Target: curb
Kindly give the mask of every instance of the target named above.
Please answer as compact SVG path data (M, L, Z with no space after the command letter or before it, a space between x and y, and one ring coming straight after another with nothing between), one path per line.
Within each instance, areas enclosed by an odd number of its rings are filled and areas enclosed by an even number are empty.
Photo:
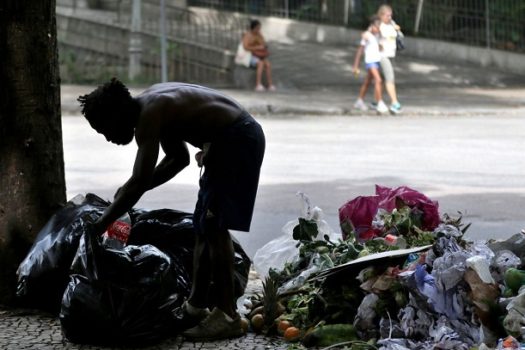
M292 106L285 106L278 104L243 104L247 111L251 114L263 117L271 117L278 116L289 117L312 116L338 116L361 117L417 117L421 116L442 117L464 117L485 116L497 114L516 115L525 115L525 107L494 108L464 108L461 110L454 110L449 108L407 107L399 115L394 115L390 113L380 114L372 110L362 111L352 108L348 108L336 106L316 107ZM61 105L62 116L80 116L81 112L80 105L66 102Z

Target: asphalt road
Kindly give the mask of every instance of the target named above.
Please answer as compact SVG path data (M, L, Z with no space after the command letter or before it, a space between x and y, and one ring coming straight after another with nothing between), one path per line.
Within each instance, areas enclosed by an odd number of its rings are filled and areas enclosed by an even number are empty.
M339 232L337 213L339 207L357 195L373 195L376 184L394 187L406 185L422 192L440 203L440 212L455 215L460 211L466 223L473 223L467 234L470 239L505 238L525 228L525 135L525 119L517 115L484 114L479 116L438 116L426 115L395 117L363 116L281 117L275 116L259 118L267 136L267 146L251 233L233 232L251 257L261 246L280 235L284 224L300 216L301 204L296 194L300 190L308 195L312 203L323 210L326 220L334 231ZM82 117L64 116L63 121L64 148L68 199L78 194L91 192L110 200L115 191L130 175L136 149L134 144L122 147L107 143L103 136L93 131ZM166 208L192 211L196 200L199 170L194 161L187 169L165 185L146 194L136 206L145 209Z

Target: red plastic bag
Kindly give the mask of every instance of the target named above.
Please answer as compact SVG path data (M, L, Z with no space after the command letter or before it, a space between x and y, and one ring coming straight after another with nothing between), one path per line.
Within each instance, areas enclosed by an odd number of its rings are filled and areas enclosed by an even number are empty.
M380 199L378 195L374 196L359 196L343 205L343 206L339 208L339 213L340 225L342 230L343 240L353 231L356 235L359 240L367 240L377 236L379 232L374 231L371 227L372 221L377 212Z
M396 201L398 198L411 208L416 208L424 212L422 229L427 230L432 230L439 225L440 219L438 207L438 203L430 199L423 194L406 186L401 186L393 190L390 188L376 185L376 194L380 197L379 207L388 211L392 211L396 206Z
M387 187L376 185L376 196L360 196L344 204L339 210L339 216L342 233L344 240L352 231L355 232L357 240L367 240L378 236L381 232L372 228L372 222L379 208L384 209L390 212L396 207L398 199L411 208L416 208L424 212L422 229L431 230L438 226L440 220L437 202L431 200L421 193L406 186L401 186L393 190Z

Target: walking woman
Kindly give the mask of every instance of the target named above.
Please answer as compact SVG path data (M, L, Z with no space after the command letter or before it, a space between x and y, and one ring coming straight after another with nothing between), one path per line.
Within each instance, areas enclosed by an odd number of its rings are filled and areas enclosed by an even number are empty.
M380 31L380 44L382 48L380 64L385 83L385 88L390 98L391 103L389 108L392 113L396 114L400 113L402 107L398 100L395 83L395 77L393 65L393 62L396 55L396 39L399 34L400 28L392 19L392 14L393 12L391 6L385 4L379 7L377 14L381 20Z

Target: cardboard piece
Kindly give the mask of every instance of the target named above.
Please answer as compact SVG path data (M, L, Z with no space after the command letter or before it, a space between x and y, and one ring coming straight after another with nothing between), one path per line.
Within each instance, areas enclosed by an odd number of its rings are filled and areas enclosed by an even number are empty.
M375 263L380 260L384 259L400 257L426 250L432 247L432 245L425 245L427 246L415 247L407 249L402 249L370 254L365 256L323 271L314 277L315 279L322 278L335 273L341 270L353 268L362 264L369 263Z

